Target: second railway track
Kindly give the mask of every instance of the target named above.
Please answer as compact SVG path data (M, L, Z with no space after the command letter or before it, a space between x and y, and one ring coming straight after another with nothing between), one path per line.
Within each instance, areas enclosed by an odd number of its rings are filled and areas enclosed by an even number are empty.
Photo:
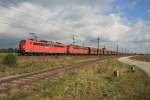
M36 72L34 72L27 74L20 75L6 78L0 79L0 95L6 94L5 95L10 93L12 91L17 89L18 90L19 90L25 87L26 86L30 86L34 83L38 83L40 80L44 80L57 76L61 73L64 73L72 71L78 69L85 67L86 67L99 61L104 61L104 59L101 59L97 58L99 59L90 60L79 63L74 65L70 65L62 67L50 69L40 71Z

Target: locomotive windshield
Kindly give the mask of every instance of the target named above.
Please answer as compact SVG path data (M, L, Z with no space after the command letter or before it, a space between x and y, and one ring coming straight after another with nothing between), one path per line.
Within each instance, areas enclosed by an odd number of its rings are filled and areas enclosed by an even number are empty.
M19 45L19 46L21 50L24 44L25 44L25 40L22 40Z

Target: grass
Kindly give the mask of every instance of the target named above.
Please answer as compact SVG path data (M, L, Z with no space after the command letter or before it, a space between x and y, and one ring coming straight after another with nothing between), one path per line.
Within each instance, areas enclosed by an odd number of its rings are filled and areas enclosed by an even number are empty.
M9 53L0 53L0 57L7 55Z
M123 64L119 62L115 59L111 59L111 60L89 66L89 67L78 72L72 72L69 74L64 75L56 78L41 82L33 87L32 88L32 89L22 91L15 93L8 97L2 99L7 100L150 100L150 94L149 96L150 90L150 79L144 72L137 68L135 72L131 72L128 65ZM117 70L116 69L120 71L120 77L117 78L113 76L113 70Z
M145 61L150 62L150 55L143 55L139 56L136 56L129 58L133 60Z
M57 57L51 56L28 56L20 57L22 56L17 56L18 61L17 64L9 66L8 65L4 65L2 62L2 60L6 54L2 53L4 54L0 54L0 77L3 77L13 75L19 74L32 72L34 71L38 71L44 69L52 68L57 67L61 67L67 65L74 64L85 61L88 59L95 59L94 57L90 56L76 56L70 57L71 56L66 57L68 56L63 57L55 56Z
M3 59L2 63L5 65L9 65L9 66L18 64L17 63L17 56L13 54L10 53L8 54L7 55L3 57Z

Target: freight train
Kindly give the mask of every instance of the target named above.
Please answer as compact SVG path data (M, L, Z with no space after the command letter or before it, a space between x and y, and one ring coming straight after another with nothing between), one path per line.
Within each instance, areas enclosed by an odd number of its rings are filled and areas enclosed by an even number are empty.
M108 50L105 48L99 49L97 48L85 47L77 45L73 45L73 44L68 45L56 42L50 41L41 40L41 41L36 40L32 39L27 39L29 40L21 40L19 44L19 55L56 55L54 54L60 55L64 54L69 55L127 55L127 53L112 51L113 50Z

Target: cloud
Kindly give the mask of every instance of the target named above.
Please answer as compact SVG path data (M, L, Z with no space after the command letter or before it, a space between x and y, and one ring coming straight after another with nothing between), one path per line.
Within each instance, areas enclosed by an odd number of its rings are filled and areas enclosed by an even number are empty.
M39 33L40 35L47 36L55 38L59 37L60 35L65 36L67 36L71 34L78 33L83 38L87 36L97 37L97 34L100 33L104 32L104 36L105 34L109 36L109 38L116 39L117 39L118 36L121 30L120 29L126 30L127 27L125 26L121 23L121 18L117 15L113 14L107 15L109 16L99 14L99 15L96 14L96 10L95 12L91 7L87 6L83 6L79 5L71 8L65 7L63 6L54 10L48 9L42 6L33 4L34 3L27 2L23 2L20 6L0 9L0 13L3 15L0 20L3 22L0 25L2 27L4 27L0 31L1 36L6 35L10 36L8 37L13 37L22 38L28 35L27 34L27 33L32 32ZM70 3L74 4L72 0ZM84 4L87 5L89 4ZM109 24L108 22L109 19ZM3 33L8 33L6 34Z
M146 11L148 12L149 13L150 13L150 9Z
M65 43L72 43L72 36L75 35L77 40L84 41L87 46L96 46L96 42L92 42L89 40L95 40L99 36L103 37L111 41L122 41L127 42L125 43L120 42L120 45L125 48L129 47L133 50L141 51L140 48L140 44L134 44L140 42L143 46L146 46L146 50L143 50L143 52L147 52L150 47L146 45L149 41L149 37L150 25L145 25L144 20L139 20L135 23L130 24L130 21L120 15L115 13L111 13L113 0L76 0L35 0L25 0L27 1L21 0L7 0L11 2L4 2L0 7L0 14L3 16L0 16L0 28L1 28L0 32L0 47L17 47L18 41L22 39L26 39L30 37L28 33L32 32L37 34L41 39L57 41ZM2 43L1 41L12 41L11 43L5 42ZM101 46L107 45L105 43L101 43ZM127 43L129 40L133 43ZM108 46L112 48L112 45Z
M150 32L149 34L150 30L150 24L145 24L145 22L143 20L139 19L138 21L131 26L130 30L123 34L121 39L124 41L124 47L127 47L132 49L132 51L136 52L145 53L149 53L150 47L149 42L150 44Z

